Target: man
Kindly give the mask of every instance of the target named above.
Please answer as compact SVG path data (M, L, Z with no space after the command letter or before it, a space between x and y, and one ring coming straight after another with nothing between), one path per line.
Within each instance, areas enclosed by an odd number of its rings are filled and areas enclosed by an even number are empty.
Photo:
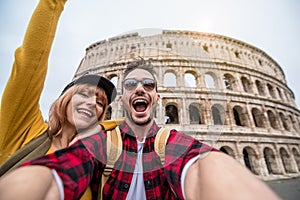
M103 199L238 199L279 199L264 183L259 180L246 169L229 156L184 134L171 130L165 149L165 162L163 166L153 148L154 141L159 128L155 123L153 114L161 95L157 93L155 76L151 65L141 59L128 65L123 77L121 102L125 112L125 121L119 126L123 144L122 153L115 165L103 189ZM0 197L5 199L10 197L26 199L40 198L45 199L78 199L90 182L94 199L97 199L100 178L107 160L106 153L106 142L107 136L105 132L101 132L92 136L79 141L68 148L25 164L30 166L20 168L0 180Z

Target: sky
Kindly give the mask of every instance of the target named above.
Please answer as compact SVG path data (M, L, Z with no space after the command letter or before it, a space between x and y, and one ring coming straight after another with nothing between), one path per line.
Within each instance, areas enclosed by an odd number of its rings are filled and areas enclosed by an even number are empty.
M184 30L218 34L237 39L256 47L268 54L280 65L284 72L288 87L294 92L298 109L300 105L300 22L300 1L294 0L166 0L68 0L59 22L58 27L49 60L49 66L44 89L41 97L40 104L44 117L48 118L48 111L52 102L57 98L66 84L70 82L81 60L85 54L85 50L90 44L134 30L147 29ZM0 90L1 96L10 73L15 49L20 46L29 20L38 0L0 0Z

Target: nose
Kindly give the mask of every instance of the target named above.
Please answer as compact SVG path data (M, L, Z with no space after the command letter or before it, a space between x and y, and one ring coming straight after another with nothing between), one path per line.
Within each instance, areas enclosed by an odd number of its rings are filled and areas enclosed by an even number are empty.
M89 105L96 105L96 96L95 95L91 95L93 96L89 96L86 100L86 103Z
M136 92L140 93L138 92L144 92L144 88L141 82L138 82L136 89Z

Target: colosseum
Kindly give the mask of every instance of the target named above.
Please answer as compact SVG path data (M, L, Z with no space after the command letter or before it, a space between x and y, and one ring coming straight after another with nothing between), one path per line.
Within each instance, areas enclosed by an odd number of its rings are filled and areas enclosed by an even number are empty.
M181 131L216 147L233 157L239 162L244 165L260 178L264 180L270 180L296 177L300 176L300 112L297 108L293 92L287 85L284 73L276 61L263 51L247 43L228 37L215 34L186 31L161 30L152 34L143 34L136 32L124 34L91 44L86 50L86 54L78 67L75 77L79 76L88 71L94 73L100 74L110 79L117 86L117 94L121 95L121 82L124 70L127 64L138 57L142 57L153 64L158 82L158 91L162 97L155 113L155 117L158 124ZM114 100L108 112L108 118L118 118L123 117L123 112L118 100Z

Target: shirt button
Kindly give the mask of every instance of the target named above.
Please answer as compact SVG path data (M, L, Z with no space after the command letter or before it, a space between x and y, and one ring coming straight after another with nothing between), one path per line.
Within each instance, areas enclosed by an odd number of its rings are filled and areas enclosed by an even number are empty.
M130 188L129 187L129 184L126 184L125 182L124 187L126 189Z
M147 190L148 189L152 189L152 182L149 180L145 182L145 189Z

